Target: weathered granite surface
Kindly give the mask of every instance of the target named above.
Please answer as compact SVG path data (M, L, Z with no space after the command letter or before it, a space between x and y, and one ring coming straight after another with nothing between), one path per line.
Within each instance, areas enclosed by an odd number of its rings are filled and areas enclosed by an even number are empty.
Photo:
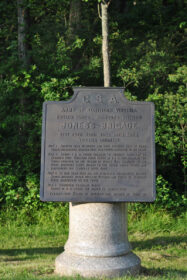
M92 276L100 277L105 276L112 277L121 276L129 273L134 274L138 273L140 265L140 260L136 255L131 252L131 247L128 241L127 228L127 204L123 203L70 203L70 220L69 237L65 247L65 251L56 258L55 267L55 272L61 275L69 276L78 274L84 277L94 277Z

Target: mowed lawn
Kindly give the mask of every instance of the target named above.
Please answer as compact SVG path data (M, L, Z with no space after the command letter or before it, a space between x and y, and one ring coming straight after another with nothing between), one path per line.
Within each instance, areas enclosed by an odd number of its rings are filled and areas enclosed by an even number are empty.
M83 279L79 276L75 277L60 277L54 274L54 264L56 256L63 251L63 247L67 239L68 233L67 227L60 223L55 223L55 221L48 222L35 225L26 225L15 221L1 225L0 230L0 280L12 280L57 279ZM133 216L129 216L129 239L134 251L141 259L142 263L140 275L135 277L128 276L119 279L187 279L187 246L185 233L187 223L185 214L179 218L173 218L167 214L155 213L148 213L141 217L137 218L133 218Z

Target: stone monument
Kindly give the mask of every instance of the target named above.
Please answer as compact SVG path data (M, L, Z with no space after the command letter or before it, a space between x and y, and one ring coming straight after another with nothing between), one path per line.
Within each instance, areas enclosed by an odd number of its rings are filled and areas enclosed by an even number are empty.
M96 277L107 276L111 277L121 276L129 273L134 274L138 273L140 265L140 259L131 252L131 247L128 241L127 228L127 202L136 202L155 201L155 162L154 139L154 104L149 102L131 102L124 97L123 88L74 88L74 94L71 100L58 102L50 101L43 104L43 112L42 145L41 170L41 190L40 194L43 201L70 201L70 214L69 237L65 247L65 251L56 258L55 269L57 274L69 276L79 274L86 277Z

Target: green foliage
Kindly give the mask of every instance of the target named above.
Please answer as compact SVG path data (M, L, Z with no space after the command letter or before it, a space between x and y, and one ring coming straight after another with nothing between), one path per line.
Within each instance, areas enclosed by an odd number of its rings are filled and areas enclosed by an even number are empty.
M154 212L167 212L171 214L169 215L177 216L181 214L181 213L185 213L187 206L187 198L183 195L179 194L173 189L171 184L160 175L158 175L156 179L156 199L154 203L130 203L130 205L129 210L131 214L136 217L146 213L146 212L151 210L152 214Z
M170 81L176 84L177 88L177 90L176 92L180 95L184 96L185 98L187 95L187 66L185 65L182 66L177 68L176 73L172 74L170 74L168 78L169 80Z
M157 189L157 197L155 203L155 207L158 208L165 209L175 214L178 214L183 211L182 210L183 208L185 212L185 210L187 206L187 199L184 195L180 195L174 190L172 190L172 188L171 184L166 181L160 174L157 178L156 191Z
M11 171L10 174L5 175L3 169L11 167L10 162L8 162L6 167L1 167L0 178L0 204L6 204L8 208L9 207L14 207L18 200L19 196L17 193L16 189L19 189L20 193L22 190L22 188L19 188L18 180L16 176L11 174Z
M0 181L1 199L0 203L5 206L1 209L5 210L1 213L0 220L3 224L7 219L13 221L18 221L18 223L25 224L46 223L46 220L48 220L50 224L52 220L59 221L59 222L63 221L64 225L68 226L68 219L69 221L68 212L68 203L63 203L41 202L39 194L39 182L37 174L29 174L26 179L26 185L21 188L16 176L8 175L4 177L0 173Z
M45 101L56 101L65 100L69 99L69 90L71 85L73 85L76 78L67 78L69 77L60 80L56 78L51 78L51 80L49 81L44 82L42 85L41 92Z
M36 171L39 167L38 157L37 155L40 151L40 130L41 126L40 122L41 114L41 97L37 95L43 78L35 66L32 66L30 70L27 71L23 70L13 75L8 79L0 80L0 87L1 91L0 102L1 103L0 116L2 120L0 127L0 139L2 147L0 155L3 165L6 165L7 160L12 163L12 170L14 175L18 175L20 179L26 173Z
M17 20L16 1L12 3L2 0L0 4L1 15L0 20L0 93L0 146L0 207L4 209L21 209L30 220L36 219L38 209L52 209L58 208L57 204L43 203L39 201L40 144L41 132L41 112L43 100L68 100L72 94L72 86L103 86L101 47L102 42L101 29L101 23L97 13L97 1L81 1L80 23L73 35L69 22L71 9L69 0L57 1L26 0L24 4L28 11L28 28L26 36L27 50L30 62L27 68L23 68L18 58L17 41ZM112 86L124 86L126 98L133 100L144 100L154 102L156 110L156 142L158 199L155 205L173 211L182 207L184 200L182 196L186 188L186 122L187 70L186 41L187 25L186 20L187 8L184 1L142 1L111 1L109 8L110 52L110 58L112 74Z
M158 174L162 174L164 178L168 178L166 179L173 184L173 187L177 188L181 192L185 192L186 176L186 145L185 141L186 135L186 125L187 99L187 95L185 96L184 90L182 95L177 92L176 94L169 93L148 95L150 96L145 100L154 102L156 109L155 118L156 116L156 131L155 138L156 146L157 170Z

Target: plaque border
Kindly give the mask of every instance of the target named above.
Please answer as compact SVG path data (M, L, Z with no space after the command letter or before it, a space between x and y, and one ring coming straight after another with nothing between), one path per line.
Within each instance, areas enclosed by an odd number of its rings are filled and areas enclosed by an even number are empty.
M108 203L129 202L154 202L156 198L156 159L155 152L156 154L155 147L155 121L154 116L155 106L153 102L139 101L130 101L125 97L124 92L124 88L122 87L115 88L111 87L73 87L73 95L70 100L66 101L46 101L43 103L42 118L42 126L41 149L41 160L40 183L40 201L62 202L66 202L87 203L105 203L110 202ZM93 199L89 200L79 200L71 198L71 202L69 199L63 199L58 198L52 199L47 199L44 194L44 188L45 166L45 152L46 132L46 128L47 106L49 104L55 104L59 103L66 104L72 103L77 97L80 92L84 91L88 92L89 91L94 92L98 94L99 89L103 91L107 91L118 92L124 99L128 104L136 105L147 104L151 104L152 126L152 155L153 165L152 163L153 168L152 172L153 176L152 187L153 192L152 195L152 199L148 200L149 199L117 199L113 200L103 199L102 198L98 201Z

